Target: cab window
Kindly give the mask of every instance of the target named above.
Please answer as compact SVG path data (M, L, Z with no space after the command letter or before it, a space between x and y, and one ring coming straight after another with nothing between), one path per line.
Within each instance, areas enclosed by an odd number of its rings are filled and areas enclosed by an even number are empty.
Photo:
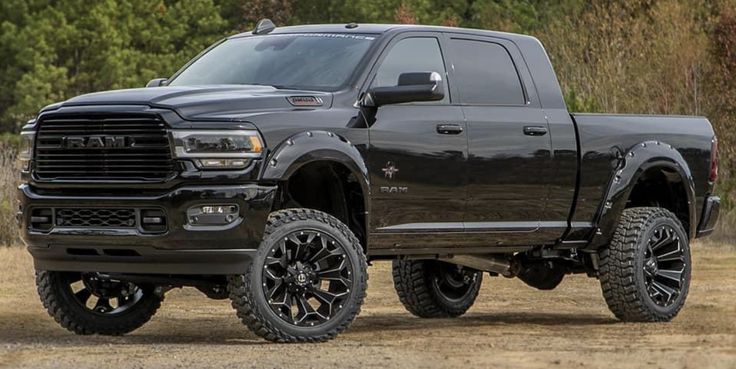
M453 54L454 75L462 104L472 105L522 105L526 103L520 79L516 68L510 55L504 46L496 43L462 39L452 39L450 43Z

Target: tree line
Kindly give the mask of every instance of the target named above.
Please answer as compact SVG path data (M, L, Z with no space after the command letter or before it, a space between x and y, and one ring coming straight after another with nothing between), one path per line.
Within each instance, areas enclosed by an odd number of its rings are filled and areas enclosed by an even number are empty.
M538 37L547 47L571 110L632 113L693 114L709 116L720 137L722 180L720 185L728 206L735 201L731 171L736 153L736 135L731 128L736 115L736 0L299 0L2 0L0 8L0 132L14 132L42 106L88 92L141 86L152 78L169 76L203 49L224 36L250 29L262 17L271 18L278 25L314 23L419 23L489 29L530 34Z

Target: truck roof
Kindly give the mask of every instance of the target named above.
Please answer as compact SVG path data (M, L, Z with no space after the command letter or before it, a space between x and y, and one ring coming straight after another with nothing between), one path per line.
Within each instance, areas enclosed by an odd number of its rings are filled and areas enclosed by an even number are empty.
M402 24L381 24L359 23L348 23L346 24L318 24L277 27L270 33L275 34L302 33L344 33L367 34L382 34L394 30L411 31L456 32L497 37L509 39L537 39L532 36L510 33L477 29L439 26L416 25ZM231 36L234 37L252 35L250 31Z

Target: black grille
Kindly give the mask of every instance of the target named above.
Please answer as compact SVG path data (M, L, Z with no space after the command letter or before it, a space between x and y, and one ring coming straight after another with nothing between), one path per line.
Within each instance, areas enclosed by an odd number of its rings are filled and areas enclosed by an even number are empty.
M69 116L44 118L39 124L35 155L35 173L40 180L103 180L114 179L148 181L161 181L171 176L174 171L174 165L171 155L168 136L164 122L159 117L143 115L126 115L122 116Z
M136 227L136 211L133 209L114 209L92 208L58 208L55 215L56 226L61 227L98 228L132 228Z

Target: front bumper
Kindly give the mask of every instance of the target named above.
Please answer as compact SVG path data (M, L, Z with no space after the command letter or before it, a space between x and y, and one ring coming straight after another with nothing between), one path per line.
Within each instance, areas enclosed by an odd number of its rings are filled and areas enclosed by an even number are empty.
M245 185L181 187L162 194L146 196L69 196L45 195L25 183L19 187L20 210L18 215L24 241L33 257L36 269L43 270L125 273L218 275L243 273L261 241L276 190L275 186ZM34 210L42 209L56 215L56 209L131 209L139 215L141 209L161 209L165 216L165 227L157 232L149 232L139 227L116 227L92 225L77 226L66 224L59 226L53 220L49 229L39 229L32 221ZM228 205L237 205L238 218L227 226L191 226L186 210L194 206L207 204Z
M714 231L719 217L720 209L720 198L716 196L708 196L705 202L703 207L703 211L697 230L697 237L701 237L706 236L710 234Z

